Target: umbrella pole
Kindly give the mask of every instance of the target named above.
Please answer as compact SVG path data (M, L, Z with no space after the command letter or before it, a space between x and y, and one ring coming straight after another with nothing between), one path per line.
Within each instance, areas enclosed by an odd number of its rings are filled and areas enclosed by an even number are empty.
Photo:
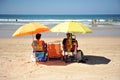
M32 33L32 38L34 42L34 35Z

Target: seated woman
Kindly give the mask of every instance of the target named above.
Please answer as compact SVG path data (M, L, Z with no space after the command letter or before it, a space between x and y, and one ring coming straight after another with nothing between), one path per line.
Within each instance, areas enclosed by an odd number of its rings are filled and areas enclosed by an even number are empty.
M33 52L35 52L35 57L37 61L46 61L46 56L47 48L47 44L42 40L40 40L41 36L42 35L38 33L37 35L36 33L36 40L35 40L32 42Z
M78 60L77 61L77 62L81 62L85 63L85 61L83 57L84 56L82 50L78 50L78 41L74 38L72 38L72 33L67 33L66 36L67 34L67 38L64 38L62 43L63 45L64 54L65 58L65 62L67 62L68 58L69 51L70 52L72 52L73 58L74 59ZM65 55L65 52L67 52L67 55Z
M72 33L68 33L66 34L67 38L64 38L63 43L62 41L64 51L67 52L74 52L76 48L77 51L78 44L77 40L73 38L72 37Z

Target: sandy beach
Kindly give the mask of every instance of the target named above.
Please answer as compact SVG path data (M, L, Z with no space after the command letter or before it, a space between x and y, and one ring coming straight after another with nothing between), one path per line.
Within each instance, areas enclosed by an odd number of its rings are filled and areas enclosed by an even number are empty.
M120 37L103 37L99 36L101 37L78 37L77 39L79 43L79 49L81 49L84 53L85 57L89 60L85 63L76 63L78 62L70 63L66 63L60 60L54 60L40 63L39 65L36 65L35 62L32 62L30 56L32 54L32 50L31 46L32 38L18 38L20 37L14 38L1 38L0 41L0 80L120 80ZM61 42L63 38L44 38L44 39L47 43L53 41L60 40Z
M8 0L0 0L0 80L120 80L120 0L63 0ZM31 45L35 37L36 33L40 33L42 34L41 38L48 44L52 41L54 43L58 41L63 49L55 52L62 52L64 55L62 42L68 32L74 34L73 38L76 38L78 42L78 51L82 50L84 56L84 60L80 62L74 60L70 62L70 58L66 64L62 59L64 58L53 59L49 59L45 62L41 62L37 63L31 59L31 55L33 54L33 50ZM36 45L36 43L40 43L40 46L35 47L38 49L43 50L41 46L44 43L36 41L34 45ZM71 39L69 39L68 42L69 43L67 47L71 49ZM56 45L52 45L52 47L46 47L51 49L56 50ZM17 37L17 31L21 36ZM47 32L44 27L48 27ZM57 27L54 30L53 27ZM76 58L79 56L75 56ZM24 34L25 31L25 36Z

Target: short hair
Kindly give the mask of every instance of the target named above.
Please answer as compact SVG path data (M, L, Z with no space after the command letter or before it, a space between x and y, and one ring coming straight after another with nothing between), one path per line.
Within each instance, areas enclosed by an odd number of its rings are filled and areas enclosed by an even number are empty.
M39 33L36 34L36 38L38 41L41 37L41 34Z

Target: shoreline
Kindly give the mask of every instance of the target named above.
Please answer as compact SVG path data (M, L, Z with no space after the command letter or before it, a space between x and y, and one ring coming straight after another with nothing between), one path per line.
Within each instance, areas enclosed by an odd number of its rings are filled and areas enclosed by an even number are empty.
M92 27L90 28L94 31L92 33L82 34L75 34L77 38L78 37L91 37L94 36L92 37L99 36L107 36L105 37L110 36L118 36L119 38L120 34L120 26L103 26L99 27ZM4 26L2 27L0 27L0 38L12 38L12 34L16 31L17 28L13 29L15 28L9 29L12 27L7 28ZM45 33L41 33L43 38L50 37L65 37L66 33L59 33L55 32L57 33L49 32L43 32ZM23 37L29 38L32 36L30 35L26 35L24 36L20 36Z
M120 25L100 25L94 24L96 25L91 26L93 25L88 26L94 31L92 33L82 34L76 34L77 37L92 36L107 36L105 37L110 36L120 36ZM21 26L19 23L15 23L18 25L10 24L12 25L6 24L0 24L0 38L11 38L13 33ZM41 34L43 35L41 36L46 37L58 37L59 36L60 37L64 37L65 35L65 33L59 33L59 35L57 36L58 33L49 32L45 32ZM49 22L51 23L47 25L51 28L54 26L55 26L56 23L52 22L54 23ZM27 38L28 37L32 37L29 35L24 36L22 36Z

